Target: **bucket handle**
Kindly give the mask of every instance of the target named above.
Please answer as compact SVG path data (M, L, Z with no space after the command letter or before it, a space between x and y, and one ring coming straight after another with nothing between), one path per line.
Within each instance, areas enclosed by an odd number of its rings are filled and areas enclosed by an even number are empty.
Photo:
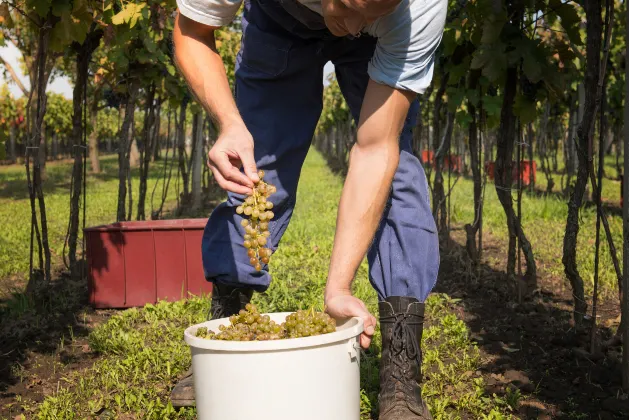
M353 339L348 342L348 352L351 360L359 359L358 358L359 353L360 355L360 346L358 340L359 339Z

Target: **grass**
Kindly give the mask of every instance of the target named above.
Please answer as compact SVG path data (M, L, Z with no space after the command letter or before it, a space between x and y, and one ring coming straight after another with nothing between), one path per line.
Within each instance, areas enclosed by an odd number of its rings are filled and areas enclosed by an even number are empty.
M30 227L31 214L24 166L15 165L0 167L0 220L3 221L0 233L0 278L27 276L29 267ZM61 261L69 214L69 194L72 163L67 161L46 163L46 179L44 183L49 238L53 263ZM86 226L115 222L118 190L118 165L116 156L101 157L101 174L90 174L88 165L86 222ZM145 215L150 218L150 195L156 182L160 179L161 170L152 170L149 174ZM137 194L139 187L139 169L135 167L132 171L134 199L133 218L137 211ZM175 186L171 183L168 195L168 201L176 200ZM162 185L160 181L155 192L155 204L159 205L158 201L161 197ZM161 168L162 162L152 163ZM82 236L81 231L79 239L79 249ZM33 262L37 265L37 254Z
M542 264L545 273L557 278L565 278L562 261L563 241L567 215L567 199L556 194L542 196L525 192L522 196L522 220L525 234L531 243L538 265ZM580 217L580 229L577 248L577 264L585 284L586 294L591 294L593 289L596 212L592 205L581 208ZM505 215L496 193L493 182L488 182L485 190L484 213L484 229L495 237L501 239L506 244L508 234ZM453 190L451 197L451 219L454 224L472 223L474 217L474 208L472 198L473 184L471 179L460 178ZM599 281L601 293L607 297L617 296L617 280L602 225L601 226L601 241ZM618 255L619 260L622 260L622 217L608 212L608 220ZM603 190L603 200L611 202L617 206L620 201L620 181L604 179ZM615 157L607 157L605 170L608 176L616 178ZM546 186L545 176L538 170L536 188L545 190ZM554 192L560 192L560 174L554 174L555 184ZM517 195L514 191L514 209L516 205ZM454 184L454 174L450 180ZM506 263L506 249L504 259Z
M27 407L35 419L63 419L84 418L94 414L106 412L112 417L157 419L168 418L194 418L194 409L175 411L168 401L169 390L179 375L190 365L190 353L182 339L183 331L189 325L204 321L209 303L204 297L192 297L187 300L172 303L162 302L139 309L126 310L110 318L108 322L94 329L90 335L90 346L101 355L91 368L74 372L65 377L60 388L40 404ZM270 265L274 280L267 293L255 295L254 302L264 311L292 311L302 307L322 307L322 296L333 237L337 206L343 180L330 172L321 156L312 150L303 169L298 195L298 203L291 223ZM512 393L502 397L486 394L483 380L475 373L481 364L479 352L468 336L469 332L464 322L455 316L453 308L456 303L445 295L432 295L427 303L428 318L433 320L424 335L424 369L427 374L424 393L435 419L473 418L478 419L506 419L518 404L521 396ZM379 336L377 332L373 347L361 364L361 406L363 419L377 418ZM354 285L354 293L366 302L371 311L377 314L377 298L368 281L366 263L362 264Z

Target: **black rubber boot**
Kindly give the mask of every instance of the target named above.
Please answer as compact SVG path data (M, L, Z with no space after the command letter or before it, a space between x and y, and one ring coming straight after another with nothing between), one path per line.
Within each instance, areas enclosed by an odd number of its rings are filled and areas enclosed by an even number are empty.
M411 297L390 297L379 303L380 323L382 338L382 351L380 369L379 420L432 420L431 414L422 398L420 384L422 380L421 367L422 360L421 345L424 317L424 304Z
M253 294L253 290L248 288L243 288L214 284L211 299L211 306L208 315L208 320L225 318L238 313L242 309L250 302ZM192 374L192 369L190 368L182 379L176 384L171 393L171 402L174 407L190 407L195 406L194 381Z

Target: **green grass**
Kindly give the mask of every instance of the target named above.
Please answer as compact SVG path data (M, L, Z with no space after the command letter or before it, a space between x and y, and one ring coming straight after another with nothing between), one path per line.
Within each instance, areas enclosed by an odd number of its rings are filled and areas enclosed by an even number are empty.
M24 276L28 274L29 265L30 227L31 214L24 166L13 165L0 168L0 278L11 276ZM65 162L47 163L46 171L47 177L43 184L45 196L49 238L53 264L61 261L69 214L69 199L71 163ZM88 165L86 220L86 227L115 221L118 189L118 171L117 156L108 156L101 159L101 174L90 174ZM153 170L149 172L148 189L145 214L150 218L150 196L154 185L161 176L162 162L151 163ZM139 169L135 167L132 171L134 202L133 218L136 216L139 184ZM176 195L174 186L171 182L167 200L176 200ZM162 185L160 181L155 194L155 204L159 205L158 201L161 197ZM37 254L33 262L37 265ZM79 240L79 248L82 235L82 231Z
M538 196L525 192L522 197L522 216L524 231L532 245L538 266L543 263L544 273L561 278L565 278L562 261L563 241L567 215L567 199L558 195ZM593 206L581 208L580 217L580 227L577 250L577 263L586 288L586 294L593 291L596 212ZM507 234L506 217L497 196L494 183L488 180L485 191L484 214L484 230L507 244ZM470 179L460 179L451 194L452 223L469 223L473 221L474 211L472 198L473 184ZM603 294L609 296L617 296L617 280L602 225L601 224L600 284ZM622 259L622 218L608 213L608 220L619 258ZM620 201L620 182L604 178L603 199L609 201L618 206ZM609 176L616 176L615 165L615 158L609 157L606 161L606 171ZM544 175L538 169L537 178L537 187L545 190L546 182ZM554 174L556 193L560 190L560 174ZM514 191L514 208L517 208L517 195ZM505 247L504 256L505 266L507 252Z
M115 417L126 413L136 418L154 419L171 418L194 418L194 410L175 411L168 401L169 391L178 376L190 365L190 353L182 339L183 331L189 325L204 321L209 305L208 299L193 297L188 300L171 303L162 302L139 309L132 309L119 313L90 334L91 347L102 355L91 368L68 375L61 383L61 388L39 405L32 405L30 411L39 419L63 419L82 418L106 409ZM343 181L330 172L319 154L313 151L309 155L303 170L298 195L298 203L291 223L270 265L274 280L267 293L255 295L254 302L264 311L292 311L302 307L322 307L322 296L333 237L337 206ZM481 364L479 351L470 340L466 325L453 314L454 302L445 295L432 295L428 302L428 317L434 320L424 334L424 370L429 374L423 389L435 419L456 419L460 418L493 419L508 418L520 399L519 395L495 396L485 394L483 380L474 374ZM372 351L361 364L362 393L361 406L364 419L377 418L379 336L377 332ZM377 296L368 283L366 263L362 265L354 285L354 293L366 302L371 311L377 314Z

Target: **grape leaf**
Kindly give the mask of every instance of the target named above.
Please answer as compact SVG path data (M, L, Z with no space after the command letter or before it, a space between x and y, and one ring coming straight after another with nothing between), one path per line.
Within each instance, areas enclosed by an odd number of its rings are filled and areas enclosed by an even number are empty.
M470 66L471 69L480 69L484 67L488 61L489 59L489 54L484 50L477 50L476 52L475 50Z
M30 4L31 7L33 7L38 15L43 18L47 15L50 8L50 0L31 0L26 4Z
M529 81L536 83L540 80L542 76L542 72L540 64L536 59L533 54L529 53L524 55L523 59L522 68L524 73Z
M87 4L86 0L73 0L73 6L72 10L73 14L78 13L76 12L87 10Z
M492 44L498 40L499 38L505 23L506 23L506 17L502 16L491 15L484 23L483 28L481 39L481 44Z
M520 119L522 123L526 123L534 121L536 117L537 112L536 107L536 103L526 98L522 95L518 94L515 99L514 104L514 112Z
M580 26L581 20L574 6L569 3L561 3L560 0L550 0L550 5L559 17L562 26L573 43L577 45L583 45L580 30Z
M60 17L65 13L71 12L72 7L71 3L65 0L53 0L52 7L52 12L54 16Z
M499 115L501 111L502 101L501 96L491 96L485 95L483 98L483 107L486 112L490 115Z
M491 54L486 64L482 70L482 74L490 80L490 81L495 82L503 76L507 66L507 62L505 54Z
M472 105L477 106L479 102L479 99L478 90L474 89L467 90L466 95L466 96L468 100Z
M133 28L141 14L140 14L146 5L145 3L137 4L132 3L128 3L121 11L112 17L112 23L115 25L120 25L124 23L129 23L131 28Z

